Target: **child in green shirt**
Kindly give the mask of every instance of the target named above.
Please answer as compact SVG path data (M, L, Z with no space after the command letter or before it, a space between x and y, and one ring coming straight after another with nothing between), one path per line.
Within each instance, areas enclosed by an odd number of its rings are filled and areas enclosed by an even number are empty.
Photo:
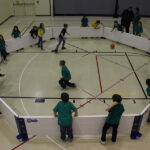
M117 131L120 121L121 118L124 111L124 107L122 103L121 105L122 97L119 95L116 94L112 96L113 101L114 103L107 108L106 111L110 112L109 113L109 114L106 120L105 124L103 128L102 135L100 142L103 144L107 143L106 142L106 135L109 128L111 127L113 128L112 137L112 142L116 142L117 135Z
M19 26L14 26L13 30L11 36L12 34L12 37L16 39L16 38L21 37L21 33L18 27Z
M66 134L67 132L70 141L74 140L73 139L72 121L73 120L72 117L72 111L76 112L75 113L75 117L78 116L78 112L76 107L70 102L69 101L69 95L66 93L62 93L61 96L62 101L58 102L58 103L54 109L53 108L54 114L55 115L53 116L58 117L58 123L60 127L61 137L62 141L66 142ZM58 116L57 114L58 112Z
M119 31L123 32L123 28L121 24L118 23L118 21L114 21L114 26L111 32L115 29L117 29Z
M88 22L89 22L87 17L86 16L83 16L82 20L81 18L81 27L88 27Z
M69 70L68 69L65 64L67 63L63 60L61 60L59 64L62 69L61 70L62 76L60 80L59 81L60 86L64 89L66 89L66 86L72 87L76 87L77 86L73 83L69 82L70 79L71 81L71 74Z
M138 8L136 8L133 20L133 34L135 34L134 28L137 26L141 18L140 11L140 9Z
M147 95L150 96L150 79L147 79L146 82L147 87L146 92L147 90Z
M142 35L140 34L144 32L143 31L142 22L139 21L138 25L135 26L134 31L135 35L140 36Z
M3 58L3 60L4 63L8 60L6 59L9 54L9 53L6 52L6 44L3 36L1 34L0 37L0 51L1 55Z

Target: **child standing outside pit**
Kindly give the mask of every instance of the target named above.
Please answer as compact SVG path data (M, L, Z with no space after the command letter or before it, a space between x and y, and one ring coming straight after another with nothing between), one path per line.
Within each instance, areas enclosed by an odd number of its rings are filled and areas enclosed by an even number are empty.
M109 128L111 127L113 128L112 135L112 142L114 142L115 144L117 136L117 131L120 121L122 115L124 111L124 107L121 103L122 99L120 95L115 94L115 95L112 96L113 102L114 103L105 110L109 112L109 114L106 120L105 124L103 128L102 135L100 142L103 144L107 143L106 142L106 135Z
M13 30L11 35L12 35L13 38L18 39L16 38L21 37L21 33L18 27L19 26L14 26Z
M134 31L135 35L140 36L142 35L140 34L144 32L143 31L142 22L139 21L138 25L135 26Z
M62 69L61 70L62 76L60 80L59 79L59 83L62 88L62 89L66 89L66 86L73 87L75 88L77 86L73 83L68 82L71 80L71 74L67 67L66 66L66 62L63 60L61 60L59 64Z
M118 21L114 21L114 26L111 32L115 30L116 29L119 31L123 32L123 28L121 24L118 23Z
M9 55L6 51L6 46L5 41L2 35L0 35L0 51L1 55L3 58L3 62L6 63L7 59L6 60L7 55Z
M39 39L38 43L38 47L42 49L40 50L44 50L43 47L43 37L45 33L45 28L43 23L41 23L39 28L38 31L38 35Z
M97 20L97 21L92 23L92 27L95 29L99 29L100 27L99 28L100 23L104 28L104 24L99 20Z
M146 92L147 90L147 95L150 96L150 79L147 79L146 82L147 87Z
M75 117L78 116L78 112L76 107L70 102L69 101L69 95L66 93L62 93L61 96L61 100L63 101L58 102L58 103L54 109L53 108L54 114L55 115L53 116L58 117L58 123L60 127L61 136L61 140L65 142L66 142L66 132L68 135L68 139L69 137L70 143L73 139L73 135L72 122L73 118L72 120L72 111L76 112L75 113ZM57 114L58 112L58 116Z
M82 20L81 18L81 27L88 27L88 22L89 22L87 17L86 16L83 16Z
M133 34L135 34L134 28L135 30L135 28L138 24L141 18L140 11L140 9L138 8L136 8L133 20Z
M65 46L65 38L64 37L66 33L69 35L69 33L67 33L68 24L64 24L64 28L62 29L60 34L59 37L59 41L57 45L55 50L52 50L52 52L58 53L58 49L61 43L62 42L63 42L62 46L62 50L66 49Z

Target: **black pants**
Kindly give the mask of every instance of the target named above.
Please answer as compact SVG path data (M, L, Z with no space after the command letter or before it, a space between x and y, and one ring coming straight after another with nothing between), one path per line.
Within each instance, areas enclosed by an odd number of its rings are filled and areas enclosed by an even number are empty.
M109 128L112 127L113 128L112 135L112 142L116 142L117 134L117 130L119 125L117 124L111 124L105 123L104 127L103 128L101 140L104 141L106 141L106 135Z
M68 80L60 79L59 82L60 86L64 89L67 87L65 86L74 87L75 87L75 84L74 83L70 83Z
M72 125L66 127L60 126L61 138L63 140L67 139L66 138L66 133L68 135L69 139L73 139L73 134Z
M2 51L1 52L1 56L2 56L5 61L7 56L8 55L6 51L4 50Z

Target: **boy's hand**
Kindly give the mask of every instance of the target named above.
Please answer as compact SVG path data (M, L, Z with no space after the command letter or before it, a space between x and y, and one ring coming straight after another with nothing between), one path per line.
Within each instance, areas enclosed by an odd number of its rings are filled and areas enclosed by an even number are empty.
M57 112L52 112L54 113L54 117L58 117Z
M74 115L74 117L77 117L78 115L78 111L76 111Z

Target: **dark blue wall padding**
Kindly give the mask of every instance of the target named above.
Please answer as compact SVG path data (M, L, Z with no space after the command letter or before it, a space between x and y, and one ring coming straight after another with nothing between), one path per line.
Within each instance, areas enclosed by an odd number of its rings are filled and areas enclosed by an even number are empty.
M123 10L131 6L132 6L135 11L136 6L137 7L140 8L140 11L142 15L146 16L150 16L150 0L119 0L119 14L121 14Z
M65 15L65 14L69 15L71 14L75 15L84 14L95 15L97 14L110 15L114 13L115 5L115 0L54 0L54 14L59 15Z
M57 15L84 15L82 14L91 15L114 15L115 8L115 4L116 0L54 0L54 14ZM142 15L146 16L150 16L150 0L119 0L119 14L121 14L122 13L124 9L129 8L127 7L131 6L134 8L139 7L141 10Z

